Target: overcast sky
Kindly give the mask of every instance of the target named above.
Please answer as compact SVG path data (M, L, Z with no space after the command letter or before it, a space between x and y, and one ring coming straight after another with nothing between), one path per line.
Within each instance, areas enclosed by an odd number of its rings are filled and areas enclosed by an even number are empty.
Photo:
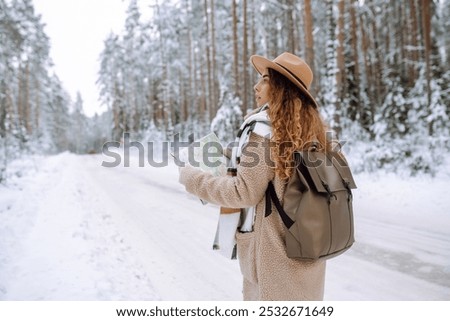
M42 21L47 25L45 30L51 41L51 56L55 64L55 71L74 101L78 90L81 94L84 102L85 115L91 116L106 109L104 105L101 109L98 99L98 90L95 83L99 66L99 55L103 48L103 42L111 31L118 33L122 33L128 1L118 0L33 0L36 12L42 14Z

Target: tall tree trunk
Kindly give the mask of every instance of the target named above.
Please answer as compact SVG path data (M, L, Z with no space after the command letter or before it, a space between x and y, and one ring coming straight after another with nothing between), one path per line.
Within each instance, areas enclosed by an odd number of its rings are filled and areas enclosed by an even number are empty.
M257 41L256 30L256 19L255 17L257 12L257 8L255 6L255 0L250 0L251 20L251 50L250 55L253 55L257 53L257 46L256 39ZM255 69L251 68L253 75L254 70Z
M212 109L213 102L212 91L212 67L210 53L210 38L211 40L210 33L208 7L208 0L204 0L204 13L205 17L206 35L206 52L207 74L207 89L208 87L207 94L207 104L208 116L209 120L211 120L213 116Z
M153 89L152 91L153 85L153 80L150 78L147 84L146 93L146 117L147 125L153 128L154 124L155 124L154 119L153 97Z
M326 44L326 78L327 84L325 85L327 89L327 96L325 96L325 104L333 113L333 128L338 136L341 134L341 126L340 122L341 118L341 112L338 97L337 88L335 87L336 83L337 64L335 39L336 35L336 24L333 12L333 0L326 0L326 17L327 21Z
M0 82L0 93L3 93L0 96L0 161L1 159L0 168L0 184L6 179L6 175L8 155L7 152L8 148L7 139L8 132L7 131L7 121L9 109L8 107L7 92L6 85L3 79Z
M194 49L192 45L192 31L188 29L187 35L188 39L188 48L187 48L189 53L188 56L188 71L189 73L187 87L187 107L188 109L188 106L194 106L195 103L192 98L197 96L197 82L195 78L195 70L193 66L193 60L192 53ZM186 120L187 121L189 117L189 110L187 109L186 112L187 112L185 121Z
M22 136L22 130L25 117L24 114L24 98L23 100L24 93L24 89L23 68L19 62L18 71L18 79L17 100L17 118L16 122L19 124L18 128L19 134L20 132ZM21 141L22 143L22 138Z
M192 39L192 32L191 28L188 28L187 33L187 44L188 58L187 56L188 62L188 81L186 85L187 86L186 91L187 91L186 96L187 96L185 121L189 118L188 109L189 104L195 103L196 95L197 97L197 92L195 74L195 70L193 67L193 51L194 51ZM185 7L186 5L186 15L190 15L192 9L190 5L189 0L186 0Z
M290 52L294 54L295 54L296 41L294 28L295 28L294 17L294 0L286 0L285 3L287 8L285 11L286 16L287 32L287 38L286 49Z
M374 101L373 86L371 85L373 72L370 62L369 50L370 44L369 38L367 34L366 25L368 24L368 20L367 13L363 13L360 17L360 24L362 47L364 66L364 83L367 88L364 88L368 95L368 101ZM368 107L363 105L360 109L360 115L359 117L363 127L369 132L372 137L373 133L370 127L374 124L375 108L373 103Z
M235 88L234 86L235 96L242 98L240 94L239 69L239 54L238 49L237 18L237 10L236 1L238 0L232 0L232 4L233 34L233 66L234 80Z
M211 30L211 58L212 80L212 84L211 82L212 88L211 92L212 94L212 104L211 109L212 107L211 121L215 116L217 111L218 105L219 89L217 83L218 83L217 72L216 56L215 31L215 9L214 0L210 0Z
M396 21L394 25L397 30L396 34L398 34L399 40L399 46L398 46L400 54L399 60L396 64L399 69L399 72L401 79L405 79L411 77L411 76L408 72L410 64L410 57L407 46L408 44L408 34L409 30L408 25L408 19L406 18L407 10L406 5L400 2L395 2L398 7L398 15Z
M313 19L311 11L311 0L304 0L304 17L305 43L306 47L305 56L305 60L312 70L315 76L311 85L312 93L316 91L317 78L317 74L315 71L315 62L314 64L315 56L314 49L313 26Z
M163 98L158 108L161 108L161 112L160 116L162 117L162 123L164 127L164 132L166 135L170 125L170 120L172 112L169 83L169 67L167 63L166 58L164 39L160 36L159 38L159 43L160 59L162 67ZM163 32L160 20L159 20L158 26L158 30L160 35L164 34ZM155 5L157 10L157 14L160 15L160 8L157 0Z
M375 93L374 97L376 100L378 106L382 104L383 99L384 95L382 85L382 75L383 67L380 49L378 34L378 30L376 20L377 15L376 13L375 4L371 3L372 10L371 25L372 36L373 42L372 41L373 46L372 49L374 60L371 61L374 69L374 73L371 82L375 84Z
M32 131L31 126L30 113L31 115L30 108L31 110L30 95L30 65L29 61L27 61L25 71L25 83L24 87L25 92L24 103L23 108L24 106L24 122L27 135L31 135Z
M255 6L255 0L250 0L251 23L251 39L250 37L251 45L251 51L249 56L257 53L256 45L256 23L255 18L257 10ZM257 78L257 72L253 69L255 68L249 68L250 70L249 79L250 95L252 92L252 85L251 81ZM252 107L252 109L256 108L256 102L254 99L250 99ZM249 64L248 60L246 64Z
M242 89L243 91L242 95L243 99L243 106L242 106L244 114L248 108L249 85L248 66L247 68L248 62L248 47L247 24L248 26L247 19L247 0L243 0L243 54L242 58L243 66L243 85Z
M7 136L6 135L6 125L7 111L7 107L6 90L6 86L3 80L4 79L0 80L0 93L3 93L0 97L0 139L2 139Z
M337 60L337 65L338 69L336 75L336 79L338 100L337 104L341 104L345 96L345 72L344 49L344 44L345 28L344 24L345 8L345 0L339 0L338 6L339 10L338 23L338 33L337 37L338 43L336 50Z
M430 86L431 80L431 58L430 60L431 52L431 21L430 0L422 0L422 10L423 16L422 21L423 25L422 30L423 30L424 48L424 55L426 70L425 69L426 79L427 102L428 108L428 113L431 114L432 110L430 110L431 106L431 84ZM428 127L429 135L433 135L433 124L430 122Z
M360 108L360 82L358 54L359 53L358 46L357 20L355 6L359 5L358 4L358 0L353 0L351 4L349 9L351 25L350 29L351 45L351 54L349 58L350 65L349 72L349 76L351 83L349 86L350 100L350 109L348 115L352 121L356 121L358 111Z
M411 61L409 71L408 70L409 87L413 86L418 77L417 68L419 64L419 55L418 51L419 45L418 40L419 28L418 24L416 4L416 0L409 0L410 8L410 13L409 17L410 25L410 38L412 49L410 55L410 59Z
M194 101L197 108L197 119L202 120L206 119L205 115L206 113L205 93L203 74L203 64L198 63L198 56L196 47L194 44L193 53L193 69L194 89L195 97Z
M302 56L305 57L304 47L301 45L305 43L305 41L304 37L302 40L302 35L301 30L305 29L304 28L304 23L302 17L303 9L301 4L299 3L297 7L295 2L293 3L294 27L294 36L296 40L295 43L295 49L294 53L297 53Z
M430 87L431 71L430 61L431 47L431 23L430 4L430 0L422 0L422 16L423 16L422 20L423 26L422 25L424 44L424 54L426 69L427 94L428 105L430 105L431 99L431 91Z
M201 88L200 105L199 103L200 109L200 113L201 119L205 122L210 120L210 117L208 111L208 107L207 88L206 84L207 80L205 76L208 72L208 67L204 63L200 62L200 78ZM207 69L206 71L203 69Z
M36 131L40 132L40 108L41 110L40 101L40 83L36 78L35 83L35 101L34 120L34 127Z

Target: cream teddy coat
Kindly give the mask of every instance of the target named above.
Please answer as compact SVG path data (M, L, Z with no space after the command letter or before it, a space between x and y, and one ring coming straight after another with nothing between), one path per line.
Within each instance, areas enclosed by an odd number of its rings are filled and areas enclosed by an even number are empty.
M249 143L244 148L237 171L237 176L231 176L217 177L190 166L180 168L180 181L189 193L193 194L206 201L223 206L233 208L243 208L256 206L254 231L245 233L237 232L236 236L237 244L237 253L243 278L243 300L322 300L324 291L325 269L325 261L317 261L313 263L295 260L287 257L284 241L285 233L283 224L275 207L272 208L272 215L264 217L265 207L265 194L269 181L273 181L277 195L281 200L284 193L284 182L275 176L274 170L270 165L270 158L268 154L268 139L252 133L249 139Z

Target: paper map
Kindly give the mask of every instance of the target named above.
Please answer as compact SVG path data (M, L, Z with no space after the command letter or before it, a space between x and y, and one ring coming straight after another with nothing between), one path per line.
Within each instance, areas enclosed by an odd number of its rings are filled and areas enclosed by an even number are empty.
M179 154L179 160L192 166L197 167L206 172L208 172L215 176L221 176L226 175L226 167L224 163L224 159L222 146L218 138L214 133L211 133L197 140L187 148L180 149Z

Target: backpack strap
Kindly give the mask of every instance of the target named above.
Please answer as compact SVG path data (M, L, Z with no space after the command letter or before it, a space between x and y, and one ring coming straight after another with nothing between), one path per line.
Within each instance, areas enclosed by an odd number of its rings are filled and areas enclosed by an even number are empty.
M264 137L271 134L271 126L266 109L265 111L266 106L263 106L260 111L253 114L248 117L243 123L240 127L235 140L235 145L232 150L231 165L232 167L236 167L237 164L239 164L243 146L247 143L251 133L253 132L258 135Z
M270 180L266 193L266 200L265 217L269 216L270 215L272 211L271 207L271 201L273 202L284 224L288 229L295 223L287 214L284 210L276 194L275 189L271 181Z

